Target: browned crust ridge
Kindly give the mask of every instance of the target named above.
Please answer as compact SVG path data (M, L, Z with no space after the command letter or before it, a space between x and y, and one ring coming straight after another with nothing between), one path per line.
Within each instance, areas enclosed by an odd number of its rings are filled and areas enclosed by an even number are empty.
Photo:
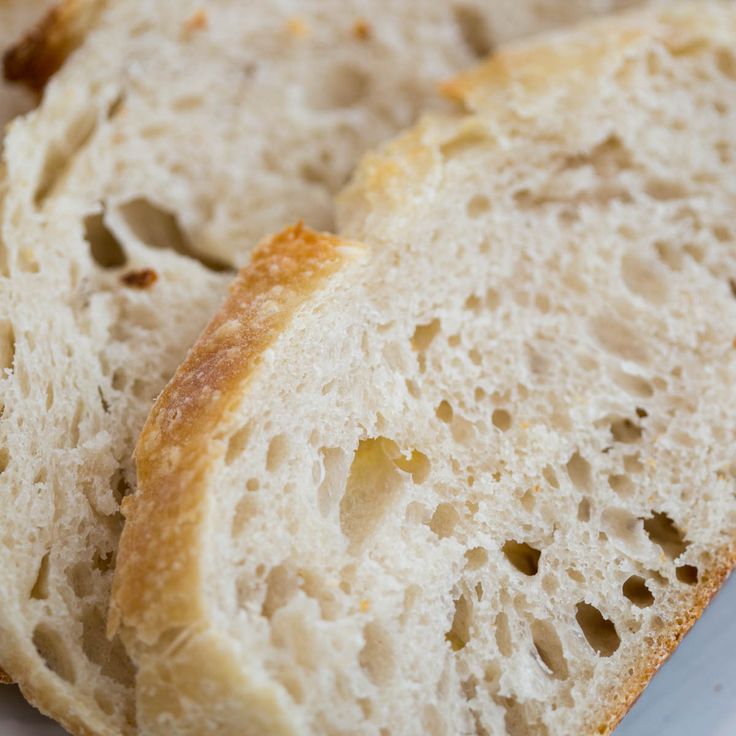
M260 245L232 285L227 298L155 404L139 438L136 453L138 491L124 502L125 526L118 554L110 626L113 632L120 623L134 627L139 638L152 641L165 630L197 624L202 615L199 561L202 541L200 535L210 470L224 454L232 417L263 354L277 338L300 305L360 249L334 236L313 232L300 224L286 229Z
M105 5L107 0L64 0L49 10L47 14L16 43L3 54L3 71L5 79L10 82L19 82L33 90L40 93L53 75L59 70L71 53L79 47Z

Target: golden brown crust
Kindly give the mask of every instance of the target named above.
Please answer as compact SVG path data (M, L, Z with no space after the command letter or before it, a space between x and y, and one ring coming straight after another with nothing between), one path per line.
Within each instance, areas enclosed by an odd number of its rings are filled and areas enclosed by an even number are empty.
M712 564L704 571L692 595L681 614L652 644L647 657L642 659L639 667L627 682L628 688L614 690L608 695L608 711L603 712L597 728L594 733L606 736L611 734L642 693L653 676L675 650L683 638L696 622L736 565L736 541L714 552Z
M44 18L19 41L5 52L3 59L4 78L8 81L22 83L37 92L41 92L50 78L63 64L68 57L81 43L107 0L64 0L49 11Z
M0 684L11 684L13 681L1 668L0 671Z
M254 252L251 264L241 271L223 304L157 401L140 436L136 452L138 491L123 504L127 519L118 554L111 613L111 631L121 623L135 628L138 638L153 642L163 631L199 623L203 608L200 585L200 536L209 472L224 453L230 422L264 350L274 342L299 306L352 256L346 242L330 235L319 234L297 225L269 239Z

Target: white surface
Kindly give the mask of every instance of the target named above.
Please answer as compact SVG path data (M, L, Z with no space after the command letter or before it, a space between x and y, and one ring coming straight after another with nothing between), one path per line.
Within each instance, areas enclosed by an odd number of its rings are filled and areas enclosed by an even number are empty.
M661 736L664 732L669 736L734 736L736 732L736 600L736 576L733 576L676 652L655 677L638 702L617 730L615 736ZM64 731L40 715L23 701L16 687L0 686L0 736L63 736Z

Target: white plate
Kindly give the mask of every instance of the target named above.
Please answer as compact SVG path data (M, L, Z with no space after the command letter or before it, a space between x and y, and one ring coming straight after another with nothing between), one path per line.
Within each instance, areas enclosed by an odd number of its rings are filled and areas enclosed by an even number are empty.
M669 736L734 736L736 730L736 640L736 574L717 597L675 653L653 680L645 692L617 730L615 736L660 736L665 733ZM65 732L25 703L15 687L1 686L0 691L0 736L63 736Z

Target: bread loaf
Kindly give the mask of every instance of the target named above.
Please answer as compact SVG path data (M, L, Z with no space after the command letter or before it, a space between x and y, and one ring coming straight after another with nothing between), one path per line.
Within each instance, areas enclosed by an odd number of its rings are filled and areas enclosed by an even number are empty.
M120 526L119 502L135 482L130 453L151 404L225 294L229 268L245 263L256 239L298 216L321 228L332 225L332 195L349 174L359 153L411 121L419 109L439 105L435 82L471 62L499 40L624 3L595 0L570 3L494 0L459 2L316 1L142 0L67 0L6 59L6 72L45 93L39 109L14 125L7 141L7 193L2 204L0 268L1 463L3 487L0 503L0 664L18 681L29 699L75 734L130 734L136 732L132 666L118 640L108 641L103 630Z
M736 242L732 214L736 205L736 7L711 4L653 10L509 47L491 61L446 86L463 110L429 118L363 163L340 203L340 239L294 227L263 245L156 404L137 443L138 490L124 502L126 521L118 556L112 617L137 665L138 726L150 734L493 734L558 736L608 734L704 607L734 563L736 380Z

